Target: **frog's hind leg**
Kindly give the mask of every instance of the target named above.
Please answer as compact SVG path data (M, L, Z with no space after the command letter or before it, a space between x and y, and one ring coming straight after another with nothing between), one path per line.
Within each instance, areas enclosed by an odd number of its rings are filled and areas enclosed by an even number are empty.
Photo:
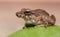
M56 19L54 15L51 15L49 20L49 24L50 26L54 26L56 21Z

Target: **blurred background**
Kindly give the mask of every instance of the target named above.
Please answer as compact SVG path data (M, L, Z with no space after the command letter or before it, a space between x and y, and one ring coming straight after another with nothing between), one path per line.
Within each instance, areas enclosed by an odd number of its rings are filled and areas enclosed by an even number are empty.
M19 11L23 8L37 9L37 8L46 10L51 16L51 14L55 15L56 19L56 25L60 25L60 0L0 0L0 37L6 37L11 34L21 29L23 28L21 27L23 27L25 22L24 21L23 19L16 17L15 13L18 11Z

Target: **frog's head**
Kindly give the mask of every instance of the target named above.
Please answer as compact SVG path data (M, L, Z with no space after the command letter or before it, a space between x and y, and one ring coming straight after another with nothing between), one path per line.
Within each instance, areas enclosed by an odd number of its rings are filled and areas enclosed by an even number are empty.
M21 17L29 16L31 13L30 9L26 8L28 9L25 8L21 9L21 11L17 12L16 11L16 16L20 18Z

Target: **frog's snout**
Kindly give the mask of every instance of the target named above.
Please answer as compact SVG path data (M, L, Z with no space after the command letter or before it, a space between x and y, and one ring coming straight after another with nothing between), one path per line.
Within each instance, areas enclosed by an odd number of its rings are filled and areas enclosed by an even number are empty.
M21 17L21 14L18 12L16 12L16 16L19 17Z

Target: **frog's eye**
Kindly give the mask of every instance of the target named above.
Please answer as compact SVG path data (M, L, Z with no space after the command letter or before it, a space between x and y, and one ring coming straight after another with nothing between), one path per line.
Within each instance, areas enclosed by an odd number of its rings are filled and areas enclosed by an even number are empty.
M30 15L32 13L29 11L25 11L24 14L26 15Z
M26 11L23 13L30 13L30 11Z

